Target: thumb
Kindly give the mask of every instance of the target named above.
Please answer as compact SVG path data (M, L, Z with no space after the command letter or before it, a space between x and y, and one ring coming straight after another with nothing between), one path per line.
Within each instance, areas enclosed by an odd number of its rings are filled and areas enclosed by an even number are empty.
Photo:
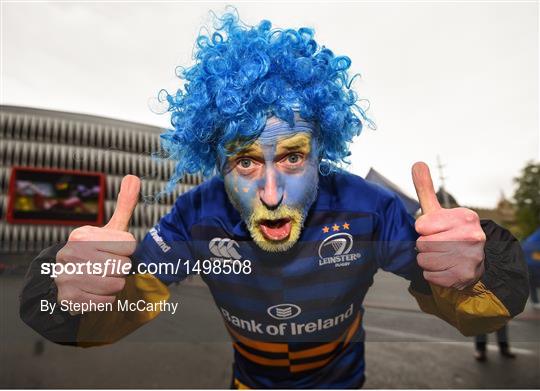
M110 220L104 227L107 228L116 230L127 231L129 227L129 221L138 202L141 184L140 180L137 176L131 175L127 175L122 180L118 196L115 210Z
M423 214L426 214L441 209L441 207L437 199L429 169L426 163L422 162L416 162L412 168L412 175L413 181Z

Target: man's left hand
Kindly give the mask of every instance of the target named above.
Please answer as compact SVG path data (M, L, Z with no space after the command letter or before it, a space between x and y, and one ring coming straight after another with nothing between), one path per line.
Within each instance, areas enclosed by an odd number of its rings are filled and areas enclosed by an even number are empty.
M442 208L437 199L428 166L422 162L416 162L412 168L413 180L423 214L416 222L415 229L420 236L415 244L418 251L417 260L419 265L423 270L424 278L429 282L439 286L461 290L473 285L481 278L484 272L484 249L486 237L480 225L478 214L468 208L456 208L448 209Z

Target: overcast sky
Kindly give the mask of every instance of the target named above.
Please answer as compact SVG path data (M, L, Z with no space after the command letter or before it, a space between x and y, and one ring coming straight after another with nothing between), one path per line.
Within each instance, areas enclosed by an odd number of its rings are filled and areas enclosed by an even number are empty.
M368 114L378 125L377 131L366 129L354 143L351 171L364 176L370 167L375 168L410 194L414 194L409 168L415 161L424 160L431 166L436 186L440 183L436 166L438 154L446 165L447 188L463 205L493 207L503 191L510 196L513 192L513 178L529 159L539 160L538 95L538 7L537 2L481 3L436 2L385 3L296 3L290 2L255 3L233 2L245 23L253 24L268 18L277 27L314 27L318 42L352 59L352 71L362 73L362 79L353 85L360 96L369 99L371 106ZM179 84L173 73L176 65L190 65L194 40L201 26L209 21L208 10L222 11L226 3L146 2L105 3L45 2L22 3L2 1L1 103L99 115L167 127L168 117L152 113L148 102L163 87L173 92Z

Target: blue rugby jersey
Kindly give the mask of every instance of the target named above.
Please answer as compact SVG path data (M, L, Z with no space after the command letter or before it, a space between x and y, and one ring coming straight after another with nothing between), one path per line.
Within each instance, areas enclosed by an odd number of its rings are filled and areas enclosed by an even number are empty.
M215 177L178 198L173 209L147 234L134 255L134 262L175 262L179 259L200 260L226 258L251 261L251 274L201 274L210 290L232 338L235 354L234 377L241 385L258 388L356 388L364 381L364 333L362 327L362 302L379 268L399 275L422 286L422 272L416 262L414 221L395 194L348 173L340 172L321 177L317 198L310 210L298 243L288 251L277 253L264 252L253 242L240 216L228 200L222 179ZM155 275L166 285L186 278L185 268L177 275Z

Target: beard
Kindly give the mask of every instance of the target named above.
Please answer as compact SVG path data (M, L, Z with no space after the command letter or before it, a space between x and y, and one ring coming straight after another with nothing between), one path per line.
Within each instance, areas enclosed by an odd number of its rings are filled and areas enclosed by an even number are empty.
M298 240L303 227L305 216L299 208L294 208L282 206L275 210L269 210L265 207L261 205L256 207L247 220L244 220L251 235L255 243L262 249L268 252L281 252L289 250ZM285 225L289 227L287 235L283 238L273 239L269 238L267 231L274 223L278 230L283 230Z

